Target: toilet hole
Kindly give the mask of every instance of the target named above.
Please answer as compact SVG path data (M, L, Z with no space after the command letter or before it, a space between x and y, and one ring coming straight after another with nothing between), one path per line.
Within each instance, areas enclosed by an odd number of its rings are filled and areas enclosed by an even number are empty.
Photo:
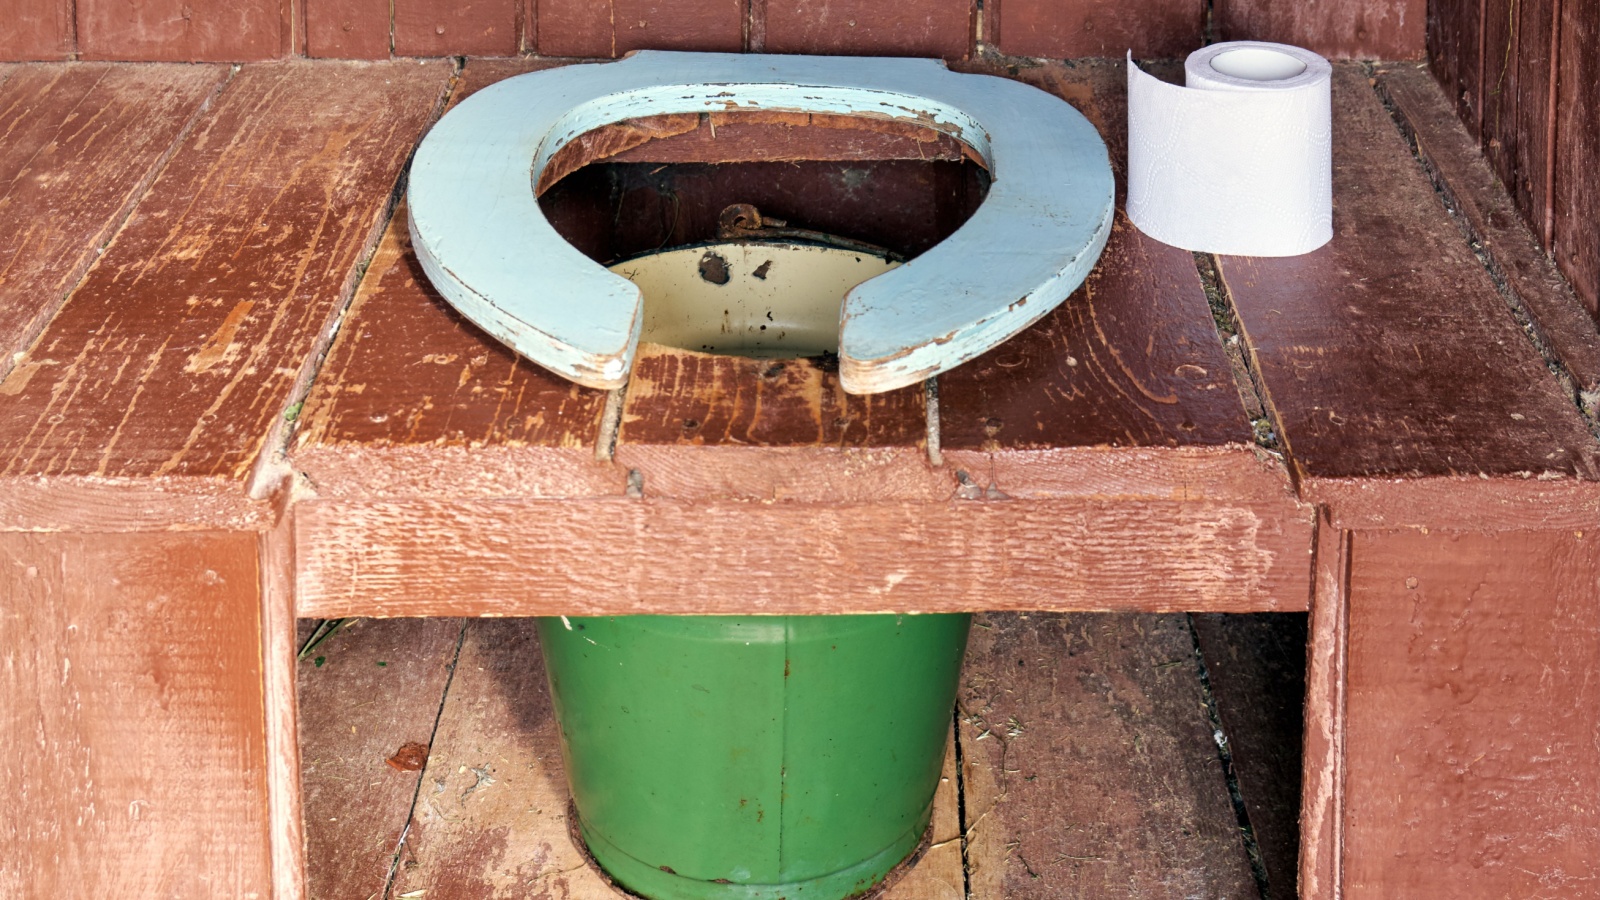
M988 192L989 176L975 151L941 131L907 122L847 116L735 111L631 119L576 137L552 158L539 185L541 208L555 229L586 256L638 282L646 300L643 340L698 352L769 358L822 357L837 352L840 305L847 289L927 250L949 236L971 216ZM741 227L739 239L718 237L724 215ZM764 229L734 210L749 207L778 228Z

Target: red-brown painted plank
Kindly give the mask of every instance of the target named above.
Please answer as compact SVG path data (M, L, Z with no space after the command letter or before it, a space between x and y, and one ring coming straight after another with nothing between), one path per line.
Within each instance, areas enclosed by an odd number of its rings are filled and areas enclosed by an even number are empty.
M1562 898L1592 895L1600 874L1600 678L1600 534L1593 530L1488 534L1413 531L1354 534L1349 600L1349 689L1345 779L1344 897Z
M136 4L121 0L75 0L79 52L82 59L192 62L196 61L239 62L273 59L287 55L293 49L284 25L290 6L280 0L240 0L236 2L195 4L181 0L147 0Z
M305 0L306 55L312 57L358 59L386 59L391 53L391 5L389 0Z
M411 249L404 204L392 219L303 408L290 454L324 496L507 496L574 496L621 493L626 475L594 459L605 392L583 388L528 362L460 316L432 287ZM451 102L504 78L550 66L547 61L475 61L466 66Z
M1215 24L1220 40L1263 40L1304 47L1330 58L1409 60L1425 57L1427 0L1359 0L1336 3L1277 3L1270 0L1219 0L1214 7Z
M401 166L441 100L450 65L406 63L285 63L244 67L167 166L118 238L10 375L11 397L0 410L0 455L6 475L175 476L208 479L224 492L240 492L263 449L280 435L286 410L352 288L352 272L375 241Z
M888 56L910 56L961 59L970 55L975 6L964 0L940 0L900 3L884 3L873 0L756 0L764 3L765 21L764 41L763 52Z
M1554 100L1556 112L1552 254L1596 322L1600 324L1600 229L1595 226L1600 220L1600 161L1600 0L1563 0L1561 9L1558 87Z
M985 35L985 42L995 44L1003 54L1054 59L1085 57L1121 57L1130 49L1136 58L1171 58L1183 56L1202 45L1204 6L1200 0L1179 0L1131 5L1113 0L1084 0L1069 4L1046 0L999 0L998 36Z
M959 737L962 746L970 896L976 900L1052 900L1063 897L1257 897L1204 703L1190 634L1183 616L1117 615L986 614L974 620L958 697Z
M0 775L11 810L0 824L0 839L11 850L3 880L10 894L32 897L266 897L270 891L258 565L255 535L194 532L157 534L0 534L0 642L7 660L0 668L0 718L7 739L0 741Z
M12 354L25 350L82 277L155 176L198 111L227 76L226 68L211 66L70 64L21 66L0 84L0 209L0 317L0 373L11 370ZM18 382L0 382L0 395L11 395Z
M439 2L435 0L396 0L393 4L393 28L394 50L397 55L426 57L463 55L512 56L520 50L521 35L518 30L518 0L468 0L464 2Z
M1479 118L1482 107L1481 76L1482 0L1432 0L1427 3L1427 53L1431 68L1450 100L1457 115L1475 138L1481 134Z
M4 23L4 29L0 31L0 60L58 60L70 58L75 49L73 0L0 0L0 23Z
M668 4L645 0L539 0L537 12L537 36L539 52L546 56L616 57L637 49L658 49L739 52L745 45L746 0L682 0Z
M1396 66L1381 70L1379 84L1394 107L1435 183L1480 246L1490 266L1528 314L1535 334L1572 381L1580 402L1593 415L1600 411L1600 339L1595 323L1504 192L1477 146L1454 115L1447 98L1427 72L1420 67Z
M452 619L361 620L342 628L298 663L299 730L306 842L308 894L314 900L342 900L382 894L406 826L460 643L463 622ZM405 756L396 756L406 745L414 745Z
M1516 173L1514 169L1518 139L1516 123L1519 94L1519 32L1518 11L1527 4L1520 0L1484 0L1481 43L1483 48L1482 93L1481 108L1478 112L1482 151L1508 192L1515 194Z
M1220 268L1301 479L1470 477L1600 480L1600 445L1517 325L1359 68L1335 66L1334 94L1334 239L1329 245L1304 256L1279 259L1221 258Z

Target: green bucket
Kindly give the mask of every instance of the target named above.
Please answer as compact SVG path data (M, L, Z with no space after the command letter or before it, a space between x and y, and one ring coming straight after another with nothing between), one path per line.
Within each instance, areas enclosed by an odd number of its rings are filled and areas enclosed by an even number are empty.
M652 900L836 900L866 892L917 849L927 827L944 757L956 685L971 617L967 615L875 615L867 616L546 618L539 626L566 765L582 836L594 857L618 885Z

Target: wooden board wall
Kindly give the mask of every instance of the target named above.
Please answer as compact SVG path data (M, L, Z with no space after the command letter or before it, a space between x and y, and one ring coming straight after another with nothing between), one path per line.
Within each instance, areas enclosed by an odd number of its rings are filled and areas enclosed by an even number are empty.
M562 57L610 58L641 49L939 57L953 60L995 54L1054 59L1091 56L1179 57L1210 39L1264 39L1296 43L1335 57L1421 58L1428 0L1351 0L1311 5L1259 0L1224 0L1210 13L1203 0L917 0L887 4L873 0L321 0L242 0L232 3L196 3L179 0L0 0L0 60L99 59L182 61L247 61L291 56L372 59L391 56L511 55L526 52Z
M1600 230L1593 226L1600 214L1600 34L1600 0L1430 0L1427 25L1427 50L1433 71L1490 162L1524 220L1570 282L1592 318L1600 324Z

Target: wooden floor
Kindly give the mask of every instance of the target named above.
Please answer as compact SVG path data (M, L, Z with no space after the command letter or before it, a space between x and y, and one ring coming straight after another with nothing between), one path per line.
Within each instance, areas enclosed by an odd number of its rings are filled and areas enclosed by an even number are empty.
M894 900L1094 898L1290 898L1294 895L1306 620L1303 614L1216 615L1040 614L981 614L975 621L959 693L951 751L938 796L930 850L884 894ZM301 737L311 896L320 900L378 898L606 898L619 896L585 862L568 837L565 779L533 619L363 619L323 642L300 663ZM301 620L302 642L315 623Z

